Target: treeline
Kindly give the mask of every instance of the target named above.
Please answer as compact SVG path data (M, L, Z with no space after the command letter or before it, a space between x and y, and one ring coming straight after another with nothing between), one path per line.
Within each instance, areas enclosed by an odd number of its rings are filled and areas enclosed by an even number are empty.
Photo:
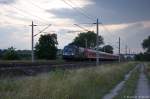
M27 60L31 58L31 51L29 50L16 50L15 48L11 47L7 49L0 49L0 59L3 60Z
M146 53L141 53L136 55L135 58L135 60L142 61L150 61L150 53L148 53L144 52Z
M135 59L139 61L150 61L150 36L147 37L149 38L144 39L142 43L142 46L145 51L144 53L140 53L135 56Z
M58 44L57 41L57 35L55 34L47 34L45 35L41 35L39 39L38 43L36 43L34 51L34 55L36 59L44 60L55 59L57 58L57 52L60 50L58 50L56 45ZM27 60L31 59L31 50L16 50L15 48L11 47L10 48L2 50L0 50L0 59L3 60Z
M57 35L55 34L44 34L46 35L41 35L38 41L35 46L34 50L34 54L36 59L45 60L50 60L55 59L62 56L60 56L60 55L62 51L57 48L58 43L57 40ZM15 48L11 47L9 48L4 50L0 50L0 59L3 60L24 60L31 59L31 50L16 50ZM90 31L86 32L80 33L77 37L76 36L72 43L69 44L74 44L74 45L86 48L95 49L96 47L96 43L97 35L93 31ZM99 51L101 51L109 53L113 53L113 47L110 45L104 45L104 40L102 36L100 36L98 37L99 41L98 43ZM103 45L103 47L99 47L102 45Z

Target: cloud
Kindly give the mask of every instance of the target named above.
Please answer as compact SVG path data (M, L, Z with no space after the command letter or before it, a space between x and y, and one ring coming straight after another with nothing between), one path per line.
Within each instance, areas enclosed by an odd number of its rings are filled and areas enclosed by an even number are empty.
M2 4L6 5L4 4L10 4L15 2L17 0L0 0L0 5L4 5Z
M144 28L150 28L150 21L143 21L142 24Z
M5 26L7 27L0 27L0 35L1 33L0 37L1 35L0 44L1 42L0 48L7 48L11 46L12 46L18 49L29 49L30 47L30 43L29 43L31 40L29 32L27 28L21 29L23 28L17 28L11 27Z
M106 28L109 28L107 29L113 32L124 29L130 26L130 24L112 24L108 25L105 25ZM104 27L103 30L105 31Z
M61 48L69 43L77 36L79 32L83 30L73 25L73 24L77 23L94 23L85 17L61 0L0 0L1 7L0 12L0 37L1 35L0 44L0 48L4 48L8 47L12 45L20 49L30 49L31 29L30 25L32 20L33 20L35 24L40 25L44 25L51 24L53 25L46 30L46 32L56 31L59 43L58 47ZM141 43L144 38L149 35L150 21L150 16L149 12L150 6L148 5L149 0L136 0L136 5L134 0L117 1L113 0L109 1L105 0L64 0L75 8L79 10L83 10L90 15L100 19L99 21L104 23L106 28L111 32L109 33L104 27L100 26L99 31L100 29L100 35L104 36L104 41L117 46L119 45L115 42L118 42L118 37L120 36L122 40L122 51L124 51L125 44L127 44L133 49L141 50ZM95 25L81 25L90 30L96 30ZM35 33L44 28L43 26L35 27ZM35 39L36 42L38 40L39 36L38 35ZM76 32L66 33L69 31L79 31ZM118 48L115 47L116 53ZM26 27L23 26L26 25Z

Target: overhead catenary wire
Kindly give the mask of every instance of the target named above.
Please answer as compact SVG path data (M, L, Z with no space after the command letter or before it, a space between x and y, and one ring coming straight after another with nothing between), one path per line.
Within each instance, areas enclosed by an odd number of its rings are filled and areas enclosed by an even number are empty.
M21 12L27 15L31 15L29 16L35 17L41 20L42 22L47 23L48 21L49 20L45 20L45 19L31 13L29 13L29 12L22 9L18 8L15 6L11 4L10 5L6 5L12 7Z
M40 18L42 21L43 19L42 20L41 18L30 13L28 13L25 11L14 6L13 5L14 8L22 12L24 12L28 14L28 15L32 15L32 16ZM75 25L82 29L86 31L90 31L76 24ZM103 23L102 25L107 31L109 30L105 27L104 27ZM35 34L35 36L36 36L36 35Z
M63 1L68 5L70 6L74 9L80 13L83 13L81 14L92 20L95 20L92 18L90 18L92 17L86 14L84 13L86 12L81 11L74 7L70 4L64 0L61 1ZM14 8L22 12L24 12L29 15L36 17L47 22L48 21L40 17L34 15L28 12L18 8L14 6L13 5ZM101 23L101 25L106 29L104 30L108 30L106 31L111 34L107 28ZM38 7L40 8L40 7L36 5L33 3L31 3ZM73 3L71 0L69 0L69 1Z
M83 30L88 32L89 30L77 24L73 24L76 26L80 28L80 29L84 29Z
M92 18L92 19L96 19L96 17L90 14L84 9L80 7L77 8L79 9L84 13ZM71 0L66 0L68 1L73 5L78 6L76 3Z
M32 2L32 0L29 0L27 1L36 7L43 10L45 9L35 3Z
M45 11L47 9L43 8L37 4L33 2L30 0L31 1L28 0L27 3L29 3L33 5L35 7L39 9L48 14L51 14Z
M102 25L102 26L107 32L113 36L114 36L109 30L108 28L107 30L107 26L106 28L102 22L97 23L99 24ZM87 14L85 15L91 16L89 17L94 17L90 15L86 13L86 10L84 10L84 9L80 7L80 10L83 10L81 11ZM72 3L73 5L77 6L77 4L71 0L66 0ZM91 24L91 23L85 23L86 24ZM93 24L97 24L96 23L92 23Z
M50 24L47 26L38 33L34 35L34 37L43 32L51 26L51 24Z
M84 11L79 10L66 1L64 0L60 0L62 1L69 6L79 13L86 17L86 18L90 20L95 21L93 18L83 12Z
M2 23L4 22L1 23L0 21L0 25L3 24L1 25L5 25L9 26L10 25L23 27L27 27L29 25L20 24L16 24L8 22Z

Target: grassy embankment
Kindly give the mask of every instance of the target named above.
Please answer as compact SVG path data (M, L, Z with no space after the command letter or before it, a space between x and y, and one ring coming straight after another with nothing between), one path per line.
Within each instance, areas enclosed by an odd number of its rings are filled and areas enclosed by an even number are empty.
M63 71L59 70L46 74L42 74L37 76L31 77L27 77L19 79L13 79L9 78L3 79L0 80L0 99L101 99L101 98L104 94L108 93L110 89L111 89L118 83L122 80L124 79L124 75L132 69L135 65L135 63L123 63L123 64L103 65L103 66L87 68L75 70L69 70Z
M134 97L136 88L137 86L138 81L140 74L140 68L138 68L134 70L129 78L125 83L124 87L123 88L119 93L118 95L113 98L114 99L125 99L129 98Z
M145 73L149 81L149 85L150 83L150 62L146 62L145 65Z
M5 64L18 63L22 63L31 64L33 62L30 60L0 60L0 64ZM43 63L41 64L46 63L60 63L60 64L65 62L65 61L61 59L57 59L55 60L35 60L34 64L35 63L39 64Z

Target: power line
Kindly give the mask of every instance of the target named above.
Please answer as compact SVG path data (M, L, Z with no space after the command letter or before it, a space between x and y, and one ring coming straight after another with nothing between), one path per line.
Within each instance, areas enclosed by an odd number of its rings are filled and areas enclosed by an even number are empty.
M31 1L27 1L27 3L29 3L36 7L40 9L46 13L49 14L49 13L45 11L45 9L40 6L39 5L35 3L30 0Z
M5 25L11 25L15 26L14 25L18 26L22 26L25 27L29 25L20 24L16 24L8 22L5 23L0 23L0 24Z
M96 21L91 17L89 16L82 11L81 11L74 7L69 3L64 0L62 0L64 3L68 5L75 10L87 18L93 21Z
M32 62L34 62L34 26L38 26L34 24L32 20L32 25L29 25L32 27L31 31L32 29L31 42L32 51L31 54L32 58Z
M38 5L34 3L30 0L31 1L27 1L36 7L43 10L45 9L43 8Z
M89 30L77 24L73 24L76 26L88 32Z
M86 10L80 7L79 8L80 10L87 15L94 19L97 17L90 15L92 14L88 14ZM76 3L71 0L66 0L68 1L73 5L78 6Z
M116 36L111 32L110 31L106 26L105 27L103 23L102 22L101 24L107 33L108 33L113 36ZM123 39L122 40L123 42Z
M91 20L92 18L92 21L95 21L94 18L95 20L95 17L88 14L87 13L84 9L80 7L80 9L79 11L76 7L75 10L76 10L80 12L81 12L85 15L87 15L85 16L89 18L89 16ZM111 34L109 30L105 27L103 23L101 22L102 23L98 23L101 24L105 29L105 30ZM71 2L69 3L75 4L73 5L77 6L77 4L71 0L67 0ZM69 4L69 7L70 5L73 9L74 7L73 6ZM68 3L64 0L62 0L66 3ZM88 24L90 23L85 23ZM82 11L80 11L80 10L81 10Z
M73 7L72 5L68 3L64 0L61 1L63 1L77 11L83 14L85 14L83 15L89 18L93 21L96 21L94 19L96 18L92 18L94 17L86 13L86 11L82 8L80 6L80 10L78 10L78 9ZM104 27L107 32L111 34L109 30L105 27L103 23L101 22L102 23L98 23L100 24ZM69 1L76 6L78 5L74 2L70 0L67 1ZM86 24L87 24L87 23L86 22Z
M76 26L84 30L85 31L89 31L89 30L77 24L73 24ZM111 45L113 44L109 42L110 46ZM106 27L105 29L107 29ZM110 33L110 32L109 31L109 33ZM107 41L107 43L108 43L108 42Z
M107 27L105 27L103 23L101 23L102 27L106 30L105 31L113 36L114 36Z
M115 36L115 35L111 33L107 27L102 23L101 24L106 31L113 36ZM123 40L125 43L125 39L121 38L123 43Z
M48 26L43 29L38 33L34 35L34 37L41 33L47 29L52 25L50 23Z
M47 22L48 21L40 17L30 13L24 10L18 8L12 5L7 5L14 8L22 12L23 13L27 14L31 16L36 17L42 21L43 21Z
M73 33L82 32L84 31L69 31L66 33Z

